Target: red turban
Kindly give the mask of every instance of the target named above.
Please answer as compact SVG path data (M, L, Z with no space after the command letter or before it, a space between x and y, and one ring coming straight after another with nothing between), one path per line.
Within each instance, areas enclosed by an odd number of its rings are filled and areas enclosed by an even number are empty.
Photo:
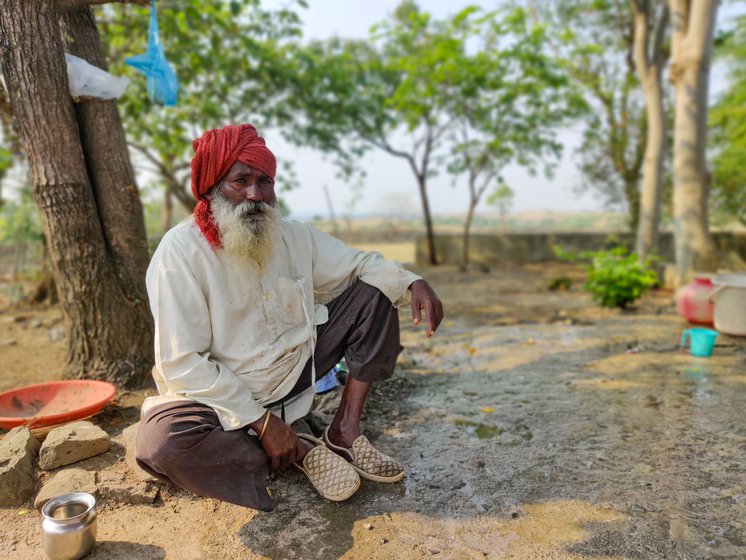
M250 124L227 126L221 129L214 129L206 131L201 137L193 141L193 147L195 154L191 162L191 184L194 197L198 200L202 199L228 171L235 162L239 161L264 173L274 179L276 172L276 159L272 152L266 147L264 139L258 135L256 128Z

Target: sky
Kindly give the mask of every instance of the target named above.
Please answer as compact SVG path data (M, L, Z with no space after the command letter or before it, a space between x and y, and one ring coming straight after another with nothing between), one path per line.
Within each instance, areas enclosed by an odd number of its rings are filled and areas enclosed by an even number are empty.
M351 213L357 215L399 212L418 216L421 212L421 205L414 176L405 161L379 151L372 151L366 154L363 164L366 175L359 200L353 203L355 197L350 185L336 177L336 168L319 152L290 145L282 141L278 131L262 131L271 149L278 155L281 174L282 160L292 160L300 186L282 196L282 182L278 182L278 191L288 205L294 217L305 218L316 215L329 216L324 187L328 189L335 214L339 217ZM562 130L557 137L564 147L564 154L551 180L540 174L533 177L516 165L508 168L505 177L514 194L512 212L539 210L571 211L602 210L604 205L593 194L577 192L582 180L573 154L580 142L582 128L578 126L571 130ZM346 38L364 38L372 25L386 18L396 8L400 0L309 0L307 9L300 10L305 39L324 39L335 35ZM454 184L451 177L445 174L429 181L429 193L432 213L464 213L467 208L466 184ZM419 5L437 18L443 18L470 4L478 4L486 9L497 8L498 1L420 0ZM726 2L719 10L720 19L744 12L743 6ZM286 5L287 0L264 0L263 6L270 9ZM713 93L722 87L722 76L714 71L712 79ZM491 211L483 202L478 211Z

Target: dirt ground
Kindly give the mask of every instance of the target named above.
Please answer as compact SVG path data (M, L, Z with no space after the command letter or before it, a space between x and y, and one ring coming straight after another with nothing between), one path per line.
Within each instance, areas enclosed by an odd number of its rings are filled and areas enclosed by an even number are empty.
M154 505L127 505L100 500L98 540L91 559L200 559L204 558L343 559L677 559L746 558L746 340L720 336L712 358L693 358L678 349L679 336L687 324L674 314L670 292L649 294L636 309L624 312L598 309L581 290L582 272L567 265L543 265L463 273L448 268L423 271L444 301L447 319L433 340L412 327L408 312L401 312L403 350L394 380L375 388L368 405L364 428L373 442L408 466L406 480L390 486L364 481L359 493L341 505L321 500L297 472L278 473L269 484L278 507L273 513L259 513L163 486ZM59 377L64 359L65 340L49 341L59 334L62 318L59 309L6 308L0 312L0 390ZM42 559L39 515L29 503L19 508L0 508L0 558ZM147 392L121 394L94 421L114 436L138 418L138 407ZM127 472L123 446L116 444L110 452L77 465L95 471ZM548 292L548 281L563 274L575 280L570 291ZM334 406L334 395L319 401L319 419Z

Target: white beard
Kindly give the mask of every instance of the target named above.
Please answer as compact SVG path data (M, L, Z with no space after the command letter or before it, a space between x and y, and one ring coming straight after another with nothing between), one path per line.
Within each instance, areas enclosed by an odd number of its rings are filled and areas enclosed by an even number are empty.
M210 197L211 209L215 223L220 233L224 250L229 254L241 260L254 263L261 267L265 264L271 253L278 229L279 219L279 213L274 207L262 202L246 201L236 206L219 191Z

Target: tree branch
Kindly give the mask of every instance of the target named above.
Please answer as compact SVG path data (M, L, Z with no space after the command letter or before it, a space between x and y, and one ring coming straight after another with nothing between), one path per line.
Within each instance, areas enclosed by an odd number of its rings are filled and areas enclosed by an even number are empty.
M440 138L445 131L449 129L456 119L456 117L452 117L446 122L441 126L436 128L433 134L433 140L436 141Z
M156 167L161 175L170 179L175 179L162 162L156 157L146 148L140 145L133 142L128 142L129 146L135 149L143 155L149 161Z
M145 5L149 5L151 0L58 0L58 11L63 12L73 10L78 8L111 3L119 3Z
M629 19L625 17L625 9L619 0L615 0L617 23L620 35L624 41L628 44L632 43L632 39L631 35L635 32L633 26L629 25ZM636 8L640 7L647 0L633 0L633 7Z
M412 155L406 152L396 149L392 146L388 142L383 131L379 125L377 133L379 140L371 137L364 137L364 140L376 147L385 151L391 155L405 159L409 164L415 175L419 178L420 174L415 161Z
M476 201L477 205L480 202L483 195L497 175L497 171L493 171L485 176L484 180L482 184L478 189L476 195Z
M172 193L183 206L188 209L193 210L195 202L188 192L183 188L182 183L166 166L145 147L129 141L128 145L140 153L151 163L156 167L160 175L165 181L167 190Z
M412 156L408 153L397 149L391 146L385 139L381 140L376 140L368 137L368 140L372 145L381 149L392 155L406 159L412 165L414 164Z
M429 125L427 125L427 140L425 146L425 153L424 151L421 167L421 176L423 180L426 177L433 144L434 140L432 127Z

